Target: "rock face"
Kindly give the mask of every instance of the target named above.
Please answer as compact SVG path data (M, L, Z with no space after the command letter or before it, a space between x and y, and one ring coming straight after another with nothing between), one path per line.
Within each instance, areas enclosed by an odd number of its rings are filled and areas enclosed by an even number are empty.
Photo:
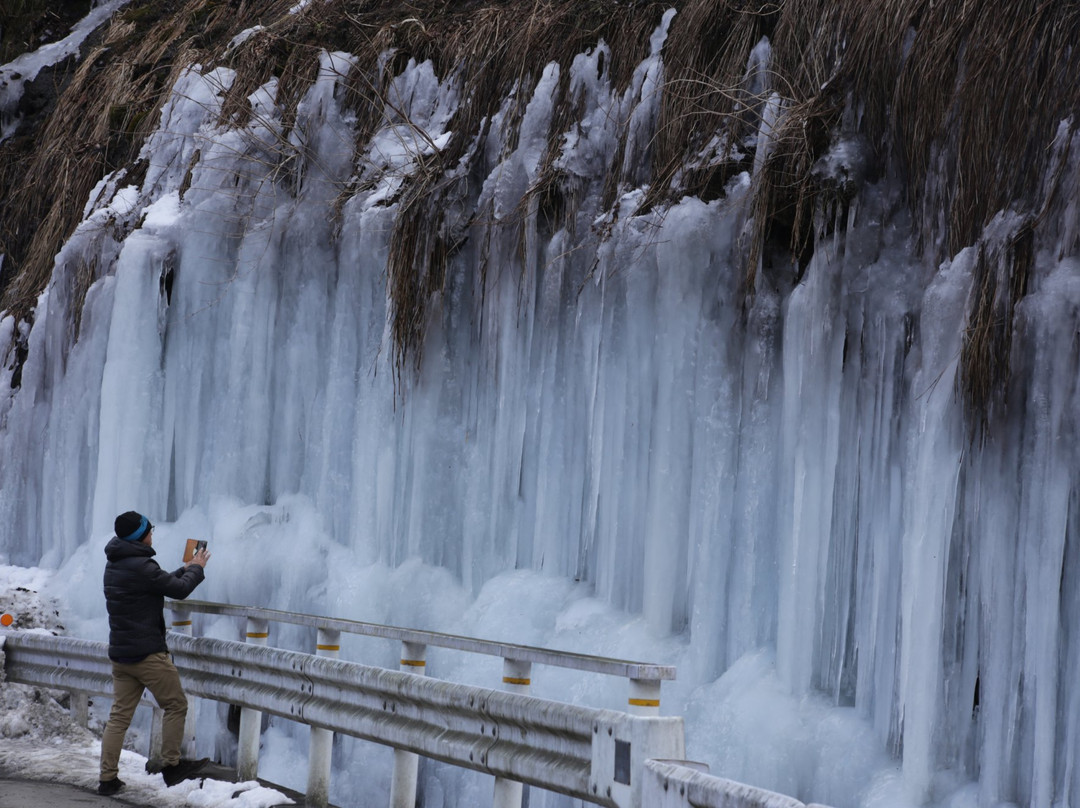
M92 4L91 0L19 0L5 5L0 11L0 64L7 64L23 53L34 50L42 45L62 39L73 27L90 12Z

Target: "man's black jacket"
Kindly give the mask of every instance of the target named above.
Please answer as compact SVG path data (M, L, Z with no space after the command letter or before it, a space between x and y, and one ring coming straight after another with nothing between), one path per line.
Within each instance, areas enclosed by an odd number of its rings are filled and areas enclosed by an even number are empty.
M107 562L104 573L104 588L110 625L109 654L110 659L128 661L140 659L150 654L167 651L165 635L164 598L185 599L204 578L204 569L198 565L188 565L170 573L163 570L153 558L155 551L150 545L114 538L105 547Z

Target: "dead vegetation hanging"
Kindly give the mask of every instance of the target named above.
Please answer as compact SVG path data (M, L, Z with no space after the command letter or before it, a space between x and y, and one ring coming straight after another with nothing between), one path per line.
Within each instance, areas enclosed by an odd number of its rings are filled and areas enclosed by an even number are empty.
M974 297L962 345L960 361L959 388L968 416L970 436L973 441L983 441L991 424L1003 417L1007 390L1011 375L1010 361L1016 306L1026 293L1034 255L1033 220L1028 218L1020 222L1005 238L979 242L974 269Z

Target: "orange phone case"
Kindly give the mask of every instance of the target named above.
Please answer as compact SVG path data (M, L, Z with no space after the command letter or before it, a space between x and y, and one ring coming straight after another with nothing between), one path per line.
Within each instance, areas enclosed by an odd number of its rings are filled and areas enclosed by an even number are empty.
M190 562L193 558L196 552L196 548L199 540L193 539L187 539L182 561L186 563Z

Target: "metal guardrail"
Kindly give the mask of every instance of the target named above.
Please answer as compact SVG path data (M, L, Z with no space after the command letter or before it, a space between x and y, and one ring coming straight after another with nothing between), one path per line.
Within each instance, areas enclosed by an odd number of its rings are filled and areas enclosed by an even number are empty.
M643 771L642 804L651 808L826 808L817 804L806 805L795 798L715 776L684 765L685 761L670 761L653 759L645 761Z
M272 713L313 726L312 734L339 732L489 774L500 780L527 783L611 808L635 808L641 805L642 774L647 757L680 758L684 755L683 718L651 717L570 705L524 695L447 682L336 659L230 641L173 635L169 639L173 655L190 694ZM105 643L19 632L2 634L6 676L11 681L100 694L111 693L111 670ZM327 804L325 791L313 800L309 791L308 804Z
M169 603L174 615L170 648L190 694L242 706L238 774L245 780L256 776L262 711L311 725L306 805L324 808L328 801L332 736L335 731L394 747L395 762L391 792L391 808L414 806L418 754L495 776L494 808L521 808L522 782L615 808L821 808L790 797L711 775L684 760L683 719L658 717L659 679L643 682L657 687L655 703L634 706L635 673L674 679L674 668L345 620L189 600ZM0 630L0 663L11 681L73 691L73 711L86 713L86 694L112 695L111 666L104 643ZM631 713L585 708L529 697L529 669L533 662L631 678ZM422 677L426 644L504 657L504 692ZM340 631L402 641L402 673L336 659ZM190 611L247 618L247 643L191 637ZM266 646L270 621L309 626L318 630L315 656ZM184 734L193 740L193 724Z
M214 614L260 619L272 622L297 625L394 640L421 645L439 647L577 670L656 682L676 679L676 667L672 666L616 659L514 644L497 642L437 632L417 630L351 620L261 608L192 600L167 601L167 606L175 612Z
M401 641L400 670L415 674L425 674L427 647L432 646L504 658L502 684L505 691L526 695L531 691L532 664L538 664L624 677L628 680L627 712L636 716L659 717L662 681L675 679L676 667L614 659L428 631L256 607L189 600L167 602L173 614L172 629L191 636L193 629L192 612L246 618L246 642L262 646L269 645L270 623L293 624L317 629L316 655L338 657L340 634L345 633ZM415 803L419 755L402 746L395 748L391 795L391 808L411 808ZM308 797L323 805L328 788L332 734L328 730L314 729L309 757ZM241 710L238 755L238 774L245 780L257 775L261 711L249 706ZM522 783L498 774L495 783L495 808L520 808L523 801Z

